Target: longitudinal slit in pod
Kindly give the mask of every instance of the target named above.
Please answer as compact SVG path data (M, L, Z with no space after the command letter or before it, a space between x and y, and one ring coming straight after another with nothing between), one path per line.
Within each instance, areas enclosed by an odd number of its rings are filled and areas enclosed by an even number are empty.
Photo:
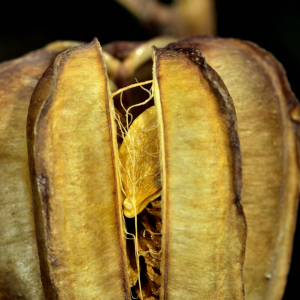
M155 111L153 112L155 119L154 124L149 124L136 132L131 133L129 129L133 124L133 116L130 111L135 107L147 104L153 97L153 92L151 87L149 91L142 86L153 82L152 81L140 82L119 90L111 95L111 99L118 94L120 94L120 105L125 112L125 125L122 123L121 118L115 111L113 112L119 131L119 135L123 141L122 147L124 148L128 155L125 166L119 157L119 177L121 189L124 196L127 200L127 204L131 205L133 214L129 216L134 218L134 231L130 232L127 227L128 222L123 210L123 229L124 237L128 242L133 240L134 248L135 262L137 270L137 286L139 298L143 300L143 289L141 279L141 272L146 271L145 278L151 278L150 274L147 274L148 269L152 271L146 262L146 267L142 271L140 256L144 257L148 254L154 257L159 257L161 253L161 248L157 249L148 248L147 250L142 249L141 242L146 245L145 241L149 238L146 233L150 234L150 237L161 235L161 232L154 232L155 229L144 227L145 224L139 220L138 214L143 212L148 213L146 207L149 201L156 200L160 195L160 189L155 193L147 197L140 202L142 209L137 210L135 199L137 195L137 191L143 183L142 181L146 179L154 182L157 177L160 184L160 166L158 171L153 174L136 174L137 161L141 158L137 156L137 150L135 144L139 139L139 135L143 134L151 136L154 132L156 147L154 152L152 148L148 152L147 148L143 149L142 156L144 155L159 164L159 156L158 137L156 137L157 128L156 115ZM123 92L127 90L139 86L149 94L148 98L144 101L126 108L123 102ZM125 176L128 184L133 188L130 198L121 179ZM161 201L160 202L153 207L160 207ZM149 286L155 286L153 281ZM140 231L139 226L145 228ZM132 295L133 300L137 298ZM148 120L146 115L145 123ZM127 255L130 260L130 253ZM157 273L159 273L159 268L157 268ZM130 167L127 164L128 160ZM145 240L143 243L141 239Z

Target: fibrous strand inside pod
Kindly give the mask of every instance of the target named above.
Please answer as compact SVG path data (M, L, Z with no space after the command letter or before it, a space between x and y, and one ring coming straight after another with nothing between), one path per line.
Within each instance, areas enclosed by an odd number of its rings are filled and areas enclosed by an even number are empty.
M134 116L131 113L132 106L126 109L120 96L121 105L125 111L125 124L121 122L119 115L116 115L117 125L119 134L123 141L119 150L119 168L122 185L123 196L124 231L127 242L127 253L129 282L132 288L132 292L137 294L140 299L158 299L159 295L160 279L161 230L161 177L160 172L159 149L157 116L155 106L151 106L142 113L133 121ZM143 106L152 100L153 95L150 89L148 99L143 102Z

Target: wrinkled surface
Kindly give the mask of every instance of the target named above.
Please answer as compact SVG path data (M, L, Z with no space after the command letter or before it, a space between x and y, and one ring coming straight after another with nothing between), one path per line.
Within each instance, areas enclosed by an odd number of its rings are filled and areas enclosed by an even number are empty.
M161 268L162 284L160 292L161 299L244 299L242 272L246 233L245 219L239 202L241 190L241 170L240 155L235 116L232 101L220 78L204 61L203 57L193 49L178 49L172 50L154 49L154 80L155 102L158 114L162 173L162 257Z
M96 39L89 44L69 50L58 56L53 65L49 67L37 86L31 99L28 122L28 145L36 227L43 283L46 299L129 299L127 278L124 274L124 249L123 238L119 232L120 222L118 194L115 178L114 154L112 147L110 117L108 113L108 98L109 94L106 70L99 43ZM117 140L114 144L116 148Z
M160 271L161 259L161 238L162 240L161 229L162 220L161 213L161 199L151 202L149 205L138 217L140 223L139 236L139 250L145 261L145 265L143 272L145 276L144 284L143 286L145 293L154 299L159 299L159 291L161 284L161 275Z
M1 222L0 231L0 293L9 299L19 297L23 299L40 300L44 298L40 277L40 273L34 228L31 194L31 188L28 167L28 160L26 140L26 118L31 95L37 82L47 68L58 53L56 49L50 50L37 50L17 59L0 64L0 218Z
M282 68L271 55L252 44L230 39L216 39L208 37L196 37L181 41L180 46L198 48L225 82L235 103L239 127L244 165L244 185L242 201L245 208L249 226L249 238L247 244L245 274L246 299L253 300L276 300L281 298L284 290L291 252L297 208L299 173L297 162L297 134L299 119L299 110L296 99L291 92ZM38 79L57 53L66 47L75 46L76 42L66 42L49 44L46 50L34 52L20 59L0 64L0 219L5 226L0 227L0 298L9 298L22 297L40 300L44 299L40 283L32 218L29 177L25 141L25 130L24 126L29 98ZM165 119L164 128L172 137L166 145L178 153L186 146L193 148L193 143L188 141L190 132L201 132L203 125L197 126L192 116L197 106L181 108L187 98L176 91L180 83L172 74L168 92L175 99L185 99L175 107L177 111ZM137 74L148 79L150 72L147 58L150 47L148 42L147 47L134 45L134 52L127 51L123 63L105 53L109 74L118 86L133 81ZM197 213L198 206L209 208L207 204L201 202L204 198L198 197L197 205L185 205L187 197L184 193L179 196L177 210L170 204L170 212L165 206L164 215L167 221L170 213L180 220L181 227L172 233L173 224L170 229L165 224L165 230L171 238L176 238L186 241L192 238L193 224L199 220ZM205 250L206 244L202 247L194 243L181 251L179 257L183 256L177 267L182 264L183 274L179 273L189 284L190 280L186 265L192 273L198 262L192 255ZM152 271L151 267L159 266L149 255L145 254L149 282L145 289L145 299L156 299L155 294L158 288L154 285L157 276ZM157 247L157 236L140 233L140 246L147 250ZM186 174L185 163L189 161L181 158L191 156L182 154L175 172L182 174L185 183L190 173ZM179 74L183 91L193 90L186 81L179 64L174 67L174 74ZM61 261L49 255L49 267L58 272L62 269ZM83 263L84 251L74 260L67 260L77 266L73 269L91 265ZM150 210L146 221L144 216L142 227L154 229L149 223L149 215L155 211ZM196 176L201 187L210 174L205 172L206 176ZM86 157L94 156L77 147L69 153L86 153ZM63 114L61 126L68 124L72 118ZM212 258L218 257L217 245L209 253ZM80 127L77 133L88 136L93 130L82 131ZM211 232L213 224L201 229L206 234ZM211 148L212 158L222 147ZM170 168L172 159L166 161L165 174ZM211 138L217 132L210 129L206 137ZM164 281L164 287L173 291L169 281ZM189 123L191 129L184 132L183 124ZM41 186L47 186L45 177L40 179ZM105 250L111 248L99 245L106 259ZM68 207L70 217L74 218L73 208ZM71 138L69 144L72 148L77 142ZM156 230L161 231L161 223L158 219ZM67 233L63 230L58 236L57 241ZM203 218L217 215L209 211ZM189 183L180 189L176 185L180 192L185 191ZM75 237L80 236L80 230L73 232ZM198 165L198 160L194 158L192 166ZM136 281L135 269L133 271L132 281ZM51 170L53 161L51 157L48 162ZM108 289L114 289L107 279ZM209 116L205 114L199 118L204 120ZM221 172L214 177L227 176ZM72 249L81 248L78 242ZM69 130L65 136L73 134L73 130ZM90 241L93 246L98 237ZM168 279L165 268L163 278ZM75 229L82 222L75 222ZM79 172L75 177L81 177L83 173ZM165 109L166 116L170 113L169 109ZM56 155L66 152L57 150ZM214 188L216 192L221 193L219 188ZM183 117L189 120L181 123ZM211 274L217 271L217 264ZM168 261L168 257L164 257L164 263ZM183 246L180 240L178 249ZM204 264L198 267L203 271ZM191 257L191 260L185 261L186 257ZM206 81L200 76L201 83ZM85 180L83 185L90 186ZM115 299L116 295L107 294ZM171 273L175 267L171 264ZM111 246L104 236L104 241ZM63 173L66 168L60 167ZM84 281L84 287L89 281ZM172 101L170 108L175 105ZM215 199L215 192L211 199ZM114 227L115 223L107 227ZM196 213L191 215L190 210ZM50 212L55 213L51 207Z
M180 46L187 47L194 47L204 54L207 61L219 74L228 88L235 105L238 123L238 131L240 136L243 168L243 180L242 201L248 225L247 246L244 273L246 299L253 300L279 300L283 295L290 263L299 196L298 188L299 184L299 175L298 156L299 108L297 99L291 91L284 70L271 54L261 49L254 44L232 39L221 39L209 37L192 37L179 42Z

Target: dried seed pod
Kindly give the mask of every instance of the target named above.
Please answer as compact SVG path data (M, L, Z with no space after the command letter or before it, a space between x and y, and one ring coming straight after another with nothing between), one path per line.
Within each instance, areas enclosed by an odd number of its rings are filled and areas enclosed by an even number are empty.
M108 80L99 42L95 40L91 43L77 48L73 48L59 55L40 80L33 94L28 116L28 142L30 169L32 182L35 219L44 290L46 299L126 299L130 297L128 286L128 275L124 276L125 270L125 250L124 240L119 229L121 225L121 215L117 196L119 192L118 183L115 179L115 157L113 156L112 145L117 149L117 139L111 140L111 122L108 112Z
M237 226L228 223L226 218L218 219L220 232L228 235L229 241L237 246L222 252L228 245L220 237L216 246L211 246L215 240L211 239L202 247L198 247L211 232L196 224L219 218L209 210L217 196L228 188L239 194L238 180L218 183L205 205L189 205L198 193L208 193L207 187L199 191L191 188L197 179L200 187L211 177L226 176L226 161L231 178L238 173L238 149L229 149L225 146L234 145L235 119L228 94L221 80L210 70L196 50L201 50L211 65L221 74L236 104L244 164L243 199L250 226L245 272L246 297L250 299L280 299L286 282L297 209L299 170L297 162L299 110L297 101L290 90L282 68L271 55L252 44L230 39L218 39L210 37L191 37L165 50L155 49L154 60L155 98L161 150L160 168L162 169L163 199L152 200L140 214L130 219L123 216L122 207L125 198L120 190L122 173L119 163L118 148L123 139L121 130L114 127L115 119L125 127L127 123L108 100L110 92L108 86L114 91L132 82L138 74L144 80L151 79L151 41L143 45L113 44L114 52L102 53L96 41L87 46L71 50L61 55L46 73L36 89L29 115L29 146L31 153L31 168L35 200L36 222L46 299L118 298L130 299L130 287L144 300L167 299L191 297L209 299L213 297L243 299L242 281L238 267L243 264L243 216L232 214L237 207L221 201L224 214L232 217ZM46 66L46 60L65 47L74 46L74 42L61 42L47 47L46 57L32 54L11 63L1 64L3 89L0 130L6 141L0 144L0 153L4 158L1 165L1 204L4 209L1 217L8 221L0 229L0 260L5 261L0 267L0 298L8 299L21 296L39 300L44 298L39 279L34 241L32 217L29 200L30 196L24 133L25 113L33 86L27 84L31 76L38 79ZM202 256L210 272L193 273ZM134 104L141 99L140 94L133 91L126 95L129 104ZM212 163L213 167L199 175L199 156L203 161L203 168ZM222 276L236 276L224 289ZM192 139L194 131L196 139L204 139L199 150ZM35 172L48 171L52 176L37 178ZM185 256L178 252L176 239L180 240L178 248L185 246ZM134 124L129 129L136 137L140 134ZM118 52L122 47L127 49L121 60ZM224 164L216 176L210 175L218 169L218 164ZM224 266L216 262L213 252L220 261L229 263ZM216 153L222 153L216 163L212 159ZM107 184L112 194L100 189ZM192 287L192 280L197 281L198 291ZM130 232L130 226L136 222L138 227ZM213 285L218 287L211 292L204 293ZM100 169L107 175L94 176ZM145 129L149 118L142 115L138 118L145 119ZM29 218L19 217L23 209ZM193 168L185 166L194 158ZM102 139L101 147L96 147L95 142ZM205 198L199 197L196 203L202 203ZM86 78L91 72L94 82ZM162 47L166 40L157 39ZM195 238L198 229L203 233ZM230 194L223 193L223 201ZM30 247L24 252L25 243ZM176 48L194 47L185 50ZM238 264L232 266L234 258ZM76 198L77 191L82 197ZM11 212L18 218L10 217ZM213 221L212 232L216 229ZM76 245L71 249L67 244ZM16 268L23 265L29 268Z
M43 49L32 52L18 59L0 64L0 155L1 159L0 170L0 218L1 222L0 231L0 299L10 299L20 297L25 299L40 300L44 299L41 282L34 227L30 184L26 138L26 118L31 95L37 82L43 73L59 52L73 46L80 45L76 42L56 42L49 45Z
M299 197L299 104L291 90L283 68L271 54L260 48L255 44L234 39L224 39L198 36L185 39L168 47L193 47L199 50L206 58L208 63L215 69L225 82L233 99L236 109L241 147L243 166L243 184L242 201L248 225L246 258L244 268L244 274L246 298L250 300L268 300L281 299L285 288L290 263Z
M33 94L28 116L28 147L35 213L35 220L44 289L46 299L130 299L130 283L133 279L128 268L125 238L127 230L123 221L120 169L118 154L117 135L113 102L108 100L110 94L105 64L98 41L94 40L91 44L71 49L58 56L42 77ZM203 57L192 49L171 51L154 49L154 84L160 145L163 195L161 203L162 207L162 238L160 270L148 264L145 270L148 283L138 288L141 298L150 299L160 294L160 299L180 299L188 294L192 298L211 299L211 296L226 299L243 299L242 267L244 256L246 227L242 209L239 203L241 182L240 171L240 155L234 110L228 92L218 75L204 62ZM137 233L134 237L148 248L157 250L158 240L150 237L139 238ZM153 120L146 117L144 121L152 126ZM139 130L133 130L133 135L140 135ZM159 261L158 253L150 252ZM141 143L147 143L147 138L142 138Z
M175 50L155 49L154 56L154 74L155 100L159 118L162 176L163 221L162 226L163 239L162 244L162 276L161 299L181 299L187 296L192 299L244 299L242 268L244 257L244 244L246 236L245 220L240 203L241 182L240 155L235 115L232 101L220 77L206 64L202 55L193 49L184 49L180 48Z

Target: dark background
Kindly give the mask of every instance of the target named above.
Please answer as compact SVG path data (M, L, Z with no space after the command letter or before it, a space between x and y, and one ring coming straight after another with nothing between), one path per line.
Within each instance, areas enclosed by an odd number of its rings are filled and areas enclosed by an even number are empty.
M34 5L27 1L21 4L14 2L10 4L1 4L0 33L0 62L20 56L32 50L37 49L55 40L76 40L89 42L96 36L103 45L115 40L146 40L152 37L142 31L137 20L112 0L94 2L85 1L77 5L72 1L67 6L53 2L40 2L40 7ZM300 8L297 0L292 1L288 0L282 1L280 5L276 5L277 2L268 0L236 1L216 0L218 23L218 35L222 37L234 37L252 41L271 52L285 67L293 91L300 98L299 72L300 68ZM300 224L298 224L290 274L284 299L294 299L294 294L299 284L298 274L300 266L300 255L296 255L300 250Z

